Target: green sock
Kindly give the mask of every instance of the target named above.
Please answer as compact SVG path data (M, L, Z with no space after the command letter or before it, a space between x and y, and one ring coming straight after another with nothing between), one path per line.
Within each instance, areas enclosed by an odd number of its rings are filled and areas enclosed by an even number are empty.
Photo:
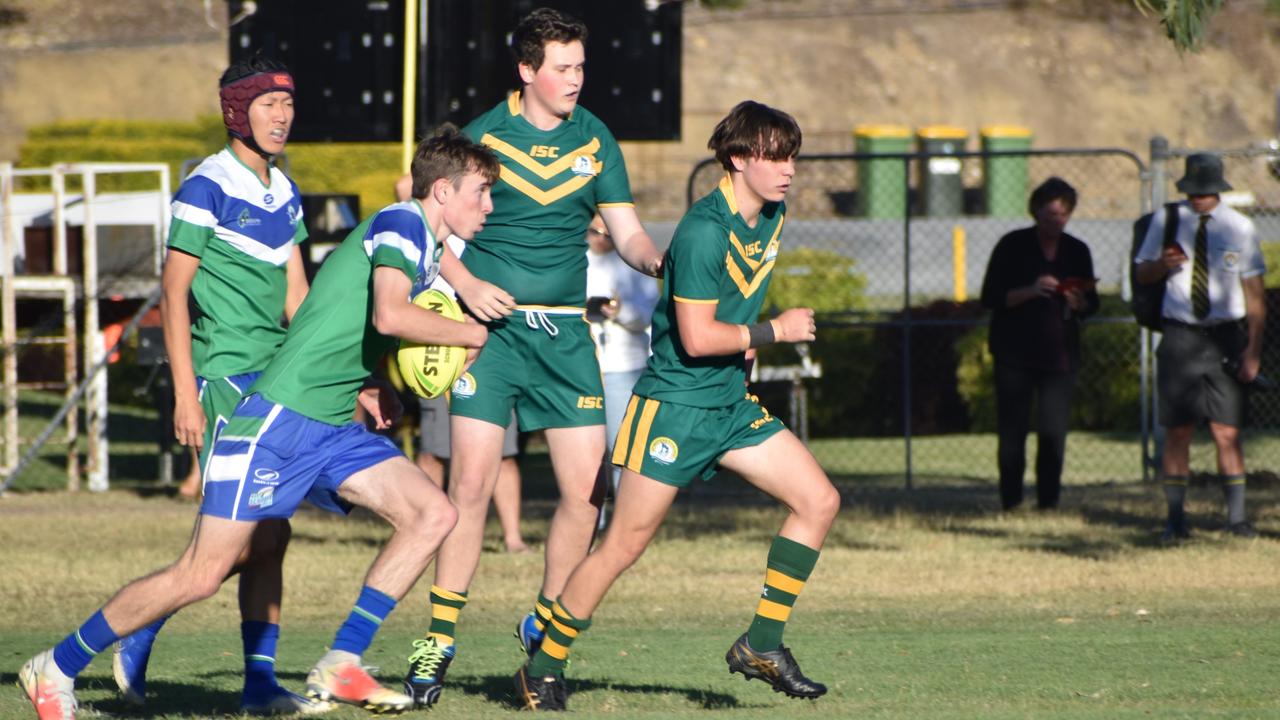
M764 587L755 615L747 634L747 641L754 650L769 651L780 647L785 626L792 608L819 556L819 551L778 535L773 541L767 559L767 568Z
M545 632L547 624L551 621L554 601L546 597L540 592L538 595L534 608L535 620L535 624L538 630Z
M537 653L531 659L528 666L528 675L535 677L561 676L566 665L570 646L579 634L590 627L592 620L574 618L558 601L553 605L551 622L546 626L546 634Z
M467 593L450 591L440 587L433 585L430 592L430 598L432 617L427 635L435 638L441 646L453 645L455 641L456 624L461 610L467 602Z

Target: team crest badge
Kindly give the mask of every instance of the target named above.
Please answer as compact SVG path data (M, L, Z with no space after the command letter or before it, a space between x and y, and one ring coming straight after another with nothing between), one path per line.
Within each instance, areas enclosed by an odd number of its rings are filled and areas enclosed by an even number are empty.
M650 457L655 461L664 465L669 465L675 462L678 456L679 451L677 443L673 440L667 437L657 437L650 443L648 452Z
M777 243L771 243L766 249L765 255L762 262L770 262L776 260L778 252L778 247Z
M458 377L452 388L452 393L455 398L468 398L474 395L476 391L476 384L473 376L468 372Z
M1235 252L1225 252L1223 255L1223 264L1226 270L1234 271L1238 269L1239 253Z
M592 176L596 175L595 167L590 156L586 155L581 155L576 157L571 168L573 173L580 176Z

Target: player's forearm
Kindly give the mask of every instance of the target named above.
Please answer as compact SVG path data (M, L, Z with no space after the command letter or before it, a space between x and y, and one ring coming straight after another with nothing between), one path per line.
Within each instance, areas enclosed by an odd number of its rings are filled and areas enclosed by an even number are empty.
M192 341L190 326L190 317L187 306L186 291L179 294L172 289L166 288L161 299L160 308L166 353L168 357L176 400L180 402L194 398L198 395L193 364Z
M698 326L680 330L680 338L686 352L693 357L727 356L742 353L767 342L753 342L752 326L714 321ZM777 332L771 321L766 321L769 338L768 342L772 342Z
M640 272L653 277L660 277L660 269L662 252L657 249L648 233L641 228L626 237L615 240L616 247L620 257L631 267Z
M397 304L375 304L373 322L375 329L381 334L423 344L434 344L477 348L483 346L488 332L479 324L452 320L408 302Z

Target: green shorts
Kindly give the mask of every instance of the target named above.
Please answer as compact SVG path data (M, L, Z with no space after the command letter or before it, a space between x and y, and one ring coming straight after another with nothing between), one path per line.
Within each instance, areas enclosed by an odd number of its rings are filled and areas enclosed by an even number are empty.
M488 340L475 362L451 389L450 414L485 421L503 427L508 425L514 407L521 431L600 425L605 423L602 380L590 329L580 310L573 313L541 312L519 309L509 317L491 324Z
M665 402L633 395L621 424L611 460L614 464L675 487L686 487L696 478L707 480L714 476L718 461L730 450L759 445L786 426L761 406L754 395L746 394L742 399L726 407L704 408Z
M256 371L227 377L211 379L197 377L198 396L206 418L206 425L200 457L202 469L212 446L215 433L220 426L230 420L237 406L262 372Z

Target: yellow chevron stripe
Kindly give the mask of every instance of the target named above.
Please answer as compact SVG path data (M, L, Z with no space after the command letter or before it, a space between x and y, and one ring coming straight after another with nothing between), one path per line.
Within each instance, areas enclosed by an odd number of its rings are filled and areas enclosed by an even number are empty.
M626 467L637 473L641 471L644 453L647 445L652 423L661 403L652 399L646 399L637 429L635 440L632 444Z
M549 180L569 169L579 156L593 156L600 148L599 138L594 138L588 143L559 158L550 164L543 165L518 148L486 132L481 139L481 143L493 149L545 180ZM602 163L593 160L598 175Z
M761 597L757 608L756 614L775 621L784 622L788 620L792 608Z
M615 440L615 445L611 463L617 465L623 465L626 461L626 453L636 411L640 397L632 394L619 429L619 434Z
M804 581L794 578L774 569L769 568L766 572L765 584L793 595L798 595L804 587Z
M548 191L541 190L505 166L501 166L500 179L505 181L515 189L542 205L547 206L580 189L594 178L591 176L577 176Z
M771 260L755 273L751 281L747 281L742 271L733 260L732 254L726 252L726 264L729 275L745 298L750 297L758 288L774 267L776 260Z

